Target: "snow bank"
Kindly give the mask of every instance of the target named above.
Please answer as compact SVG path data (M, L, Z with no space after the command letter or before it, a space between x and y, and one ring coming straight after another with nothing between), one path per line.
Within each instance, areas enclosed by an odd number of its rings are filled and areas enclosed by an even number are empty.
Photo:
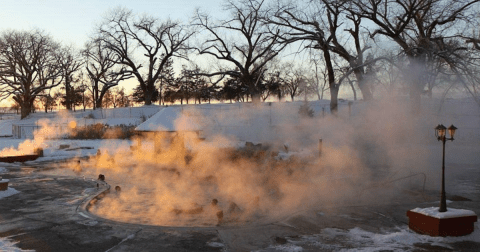
M21 193L13 188L9 187L6 191L0 191L0 199L8 197L14 195L18 193ZM0 242L1 244L1 240ZM0 247L1 249L1 245Z
M14 242L9 239L7 238L9 237L2 238L4 237L0 237L0 251L21 252L19 251L32 251L34 252L34 250L23 250L15 246L18 242Z
M470 210L461 209L447 208L447 212L438 212L439 208L437 207L431 207L427 208L417 208L410 210L413 212L419 213L432 217L440 219L444 219L451 218L469 216L475 215L475 212L474 212Z

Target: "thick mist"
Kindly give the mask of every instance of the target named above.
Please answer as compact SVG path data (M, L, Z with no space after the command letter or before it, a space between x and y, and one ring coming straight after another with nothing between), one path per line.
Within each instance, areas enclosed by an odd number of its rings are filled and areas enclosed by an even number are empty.
M316 116L312 118L299 116L298 107L288 103L236 106L233 113L231 109L199 109L192 107L182 110L174 124L177 129L189 128L187 124L195 123L205 130L201 133L205 140L199 139L197 133L184 131L151 133L135 139L133 146L119 146L113 154L100 150L101 154L87 162L82 162L82 172L91 175L104 174L112 187L121 186L121 191L114 191L95 205L91 211L101 216L121 221L176 226L207 226L269 221L307 209L326 206L362 204L384 204L396 199L406 190L422 189L423 177L414 177L390 183L384 183L400 178L420 173L428 173L429 149L422 143L426 128L433 128L428 113L412 117L408 103L391 99L368 103L359 102L355 107L355 112L350 115L343 108L337 116ZM321 155L319 155L319 139L322 139ZM222 210L222 217L217 216Z
M250 223L261 223L277 220L308 209L317 209L328 206L384 204L397 200L405 191L422 190L424 176L415 176L421 173L435 180L439 175L432 171L430 144L435 141L432 128L438 123L431 109L424 109L420 115L413 116L408 101L390 98L367 103L358 101L348 110L346 104L340 107L338 116L321 113L321 107L312 102L311 106L315 113L313 118L299 115L299 103L277 103L189 106L170 108L177 110L176 117L172 117L174 127L179 131L164 131L165 127L151 122L149 127L160 131L144 133L122 145L104 139L96 155L84 160L58 164L60 173L82 177L96 178L103 173L111 186L111 193L93 206L90 211L103 217L120 221L171 226L195 226L234 225ZM35 133L35 138L24 142L15 150L2 150L30 153L37 147L46 147L45 140L66 134L75 127L73 118L65 114L55 121L71 126L61 131L47 120L40 122L43 127ZM320 149L319 138L322 142Z

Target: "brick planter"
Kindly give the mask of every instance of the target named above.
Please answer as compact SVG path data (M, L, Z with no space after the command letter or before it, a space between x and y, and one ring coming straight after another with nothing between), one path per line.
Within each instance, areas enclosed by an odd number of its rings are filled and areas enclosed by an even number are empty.
M9 180L5 179L0 179L0 191L4 191L8 190L8 184Z
M433 236L462 236L470 234L474 231L474 224L477 220L477 216L473 211L460 209L447 209L447 212L443 213L438 213L438 207L433 207L431 208L426 208L422 209L418 208L408 211L407 215L409 218L409 228L418 233Z

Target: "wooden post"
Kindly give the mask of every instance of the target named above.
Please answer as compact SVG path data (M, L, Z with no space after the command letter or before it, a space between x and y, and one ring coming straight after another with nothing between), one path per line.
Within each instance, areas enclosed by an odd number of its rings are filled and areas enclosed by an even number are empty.
M322 139L319 139L319 158L321 156L322 152Z
M353 116L352 115L352 110L351 109L353 102L349 101L348 103L349 113L349 117Z

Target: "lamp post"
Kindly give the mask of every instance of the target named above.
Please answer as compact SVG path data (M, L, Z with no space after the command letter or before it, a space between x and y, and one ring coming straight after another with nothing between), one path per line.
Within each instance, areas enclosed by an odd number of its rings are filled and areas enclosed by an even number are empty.
M452 125L448 128L448 133L449 131L450 138L446 138L446 132L447 128L444 125L440 124L435 128L435 134L438 140L438 141L442 141L443 146L442 165L442 181L441 196L439 212L446 212L447 210L446 204L445 183L445 144L447 140L453 141L454 139L454 135L457 128L456 127Z

